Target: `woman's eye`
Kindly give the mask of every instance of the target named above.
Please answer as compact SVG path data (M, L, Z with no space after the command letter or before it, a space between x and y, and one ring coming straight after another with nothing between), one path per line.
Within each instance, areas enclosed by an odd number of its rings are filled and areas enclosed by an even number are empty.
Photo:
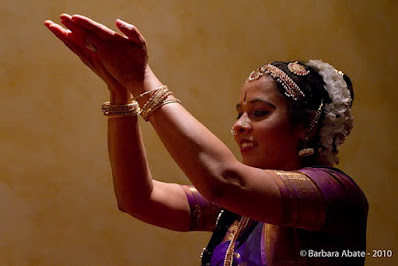
M269 111L254 111L250 114L254 117L258 118L266 115L269 114ZM236 118L236 119L240 119L240 118L243 114L244 113L239 113L237 117Z
M255 117L261 117L268 114L270 112L266 111L254 111L253 113Z

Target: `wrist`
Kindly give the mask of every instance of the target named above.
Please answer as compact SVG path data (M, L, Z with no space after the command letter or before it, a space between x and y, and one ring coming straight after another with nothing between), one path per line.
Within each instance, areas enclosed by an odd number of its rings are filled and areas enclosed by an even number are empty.
M133 96L137 96L141 94L154 88L159 87L163 85L155 75L148 65L147 65L144 71L144 75L142 80L141 81L129 84L126 87L127 89Z
M148 65L146 68L145 73L143 85L143 91L148 91L154 88L159 87L163 85L156 76Z
M152 95L154 93L150 92L150 91L154 89L159 88L163 85L156 76L153 72L148 65L146 66L143 82L139 85L133 86L128 87L128 89L131 93L133 98L136 98L141 107L145 104ZM140 95L145 94L142 96Z
M119 92L110 92L110 104L114 104L119 105L127 104L132 102L130 93L126 90L127 91Z

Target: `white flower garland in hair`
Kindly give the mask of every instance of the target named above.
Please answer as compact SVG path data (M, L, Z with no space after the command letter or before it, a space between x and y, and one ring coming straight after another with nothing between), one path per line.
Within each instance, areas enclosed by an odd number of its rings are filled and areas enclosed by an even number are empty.
M318 149L319 157L316 161L322 165L328 165L332 166L339 163L338 152L339 154L338 147L344 142L345 137L349 135L353 126L353 117L351 113L351 105L352 99L351 94L343 77L343 73L337 70L331 65L320 60L311 60L306 64L313 68L322 76L325 83L325 90L327 91L332 102L324 106L324 118L319 133L320 137L318 145ZM333 145L335 145L335 150L333 149Z

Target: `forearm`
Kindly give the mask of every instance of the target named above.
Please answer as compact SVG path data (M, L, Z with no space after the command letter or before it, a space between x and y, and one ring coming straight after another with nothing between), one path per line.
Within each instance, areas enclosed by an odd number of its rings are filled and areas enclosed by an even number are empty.
M232 166L238 163L231 151L210 131L190 114L182 105L176 104L168 104L153 113L150 121L170 154L184 172L199 191L210 200L214 200L214 196L222 194L222 189L226 188L228 184L235 185L241 181L233 175L229 175L231 172Z
M153 189L153 183L147 161L144 147L138 123L138 118L134 116L119 118L112 118L108 119L108 148L112 171L114 188L119 208L124 211L129 212L132 210L137 209L148 200ZM124 95L111 95L111 104L123 104L128 102L128 96Z
M119 209L145 222L161 227L179 231L187 231L190 227L190 213L187 198L181 186L176 184L163 183L152 179L147 160L137 116L131 116L122 118L110 118L108 121L108 141L109 153L112 169L114 187ZM113 98L115 104L124 104L128 102L123 97L111 95L111 105Z
M278 186L272 178L270 173L261 169L247 166L239 162L228 148L213 134L190 114L181 104L166 104L152 114L150 121L170 154L201 194L208 200L236 213L259 220L277 224L281 221L281 204ZM254 202L262 202L258 205L252 203Z
M236 176L226 175L231 168L230 167L238 162L231 151L211 132L195 118L180 104L167 104L152 113L150 121L169 153L195 186L209 200L223 192L218 191L224 188L226 183L233 184L237 182L242 182ZM161 86L162 84L151 70L148 65L143 85L140 89L130 87L129 89L132 94L136 95L154 88ZM138 99L140 106L144 105L151 95L147 95Z

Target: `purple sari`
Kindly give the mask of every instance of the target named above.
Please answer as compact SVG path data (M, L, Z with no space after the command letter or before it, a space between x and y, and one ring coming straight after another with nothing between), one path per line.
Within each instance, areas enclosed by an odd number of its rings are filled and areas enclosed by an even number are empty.
M274 171L273 177L279 188L281 194L283 207L283 223L275 225L251 220L248 225L240 234L235 244L233 265L364 265L365 258L361 252L366 250L366 228L368 205L366 198L361 190L351 178L337 169L329 168L311 167L292 172L282 171ZM191 207L192 230L209 230L214 229L216 214L220 207L207 201L192 187L184 186ZM235 221L230 227L223 240L215 247L210 260L210 265L223 265L226 252L237 223ZM197 213L201 214L199 219Z

